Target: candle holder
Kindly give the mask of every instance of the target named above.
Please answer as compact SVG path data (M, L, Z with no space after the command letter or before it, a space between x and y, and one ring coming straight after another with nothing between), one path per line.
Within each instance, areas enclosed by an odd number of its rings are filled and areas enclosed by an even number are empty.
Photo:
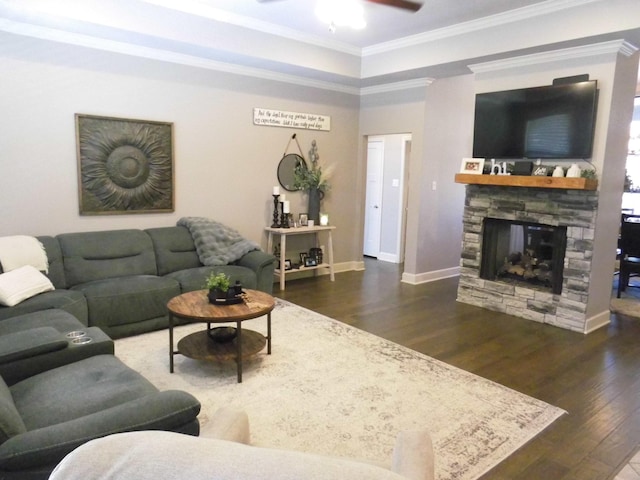
M274 205L273 210L273 222L271 226L271 228L278 228L280 225L278 219L279 221L278 203L279 195L280 194L276 195L274 193L273 198Z
M288 215L289 214L284 212L284 202L280 202L281 208L282 213L281 214L280 228L289 228Z

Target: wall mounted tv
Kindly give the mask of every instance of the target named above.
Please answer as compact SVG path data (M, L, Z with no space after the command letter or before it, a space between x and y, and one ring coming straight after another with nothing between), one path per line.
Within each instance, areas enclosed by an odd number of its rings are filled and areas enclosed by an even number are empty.
M571 83L478 94L476 95L473 151L473 156L477 158L516 159L585 159L591 157L597 104L597 82L593 80Z

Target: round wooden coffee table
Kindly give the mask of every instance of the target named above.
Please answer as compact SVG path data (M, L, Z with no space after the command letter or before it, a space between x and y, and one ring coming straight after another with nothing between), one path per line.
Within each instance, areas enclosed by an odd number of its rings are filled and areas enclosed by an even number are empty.
M170 372L174 373L174 355L179 354L195 359L218 361L236 359L238 383L242 382L242 359L258 353L267 343L267 353L271 355L271 313L276 303L271 295L260 291L245 289L242 303L230 305L212 305L207 298L208 290L187 292L171 299L167 305L169 312ZM187 336L178 342L177 350L174 349L174 321L176 317L193 323L200 322L207 324L207 329ZM241 328L243 321L263 316L267 315L267 337L255 331ZM211 324L229 323L236 322L235 333L223 331L223 334L231 333L232 339L218 338L218 329L211 328Z

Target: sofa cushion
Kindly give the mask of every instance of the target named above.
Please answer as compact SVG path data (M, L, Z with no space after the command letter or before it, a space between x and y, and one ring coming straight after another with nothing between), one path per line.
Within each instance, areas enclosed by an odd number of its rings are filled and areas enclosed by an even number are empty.
M180 294L180 287L176 280L164 277L149 275L136 275L123 277L104 279L77 285L72 289L80 291L85 295L89 310L89 325L102 327L108 334L110 331L105 327L133 323L159 317L167 316L166 304L173 297Z
M148 229L144 231L151 237L156 256L157 266L159 275L165 275L169 273L187 269L201 267L202 265L198 257L192 236L186 227L178 226L174 227L165 227Z
M27 430L33 430L53 424L61 423L95 413L158 391L151 383L138 373L128 367L115 357L110 355L98 355L36 375L20 382L9 388L15 404Z
M26 431L25 425L15 406L11 392L2 378L0 378L0 445L10 438Z
M213 272L217 273L222 272L229 276L232 286L237 280L241 283L243 288L256 289L256 275L254 271L248 268L234 265L227 266L205 267L193 268L174 272L166 275L166 277L174 279L179 283L183 293L185 292L204 289L205 279Z
M34 267L30 265L25 265L0 275L0 304L11 307L16 305L23 301L36 295L48 291L53 290L54 286L48 278Z
M64 310L76 317L82 324L87 325L88 319L88 312L86 300L82 292L63 289L41 293L24 301L13 307L0 306L0 320L8 319L13 317L45 310L58 309Z
M62 234L57 236L64 259L65 275L68 287L80 284L99 280L132 275L157 275L155 256L150 237L144 231L132 229L96 232L89 232Z

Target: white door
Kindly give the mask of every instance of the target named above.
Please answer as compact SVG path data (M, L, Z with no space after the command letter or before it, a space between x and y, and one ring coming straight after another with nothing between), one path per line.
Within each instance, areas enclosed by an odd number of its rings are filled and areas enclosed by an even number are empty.
M377 258L380 252L380 242L382 210L383 177L384 155L384 140L373 140L370 138L368 142L365 212L364 239L363 255Z

